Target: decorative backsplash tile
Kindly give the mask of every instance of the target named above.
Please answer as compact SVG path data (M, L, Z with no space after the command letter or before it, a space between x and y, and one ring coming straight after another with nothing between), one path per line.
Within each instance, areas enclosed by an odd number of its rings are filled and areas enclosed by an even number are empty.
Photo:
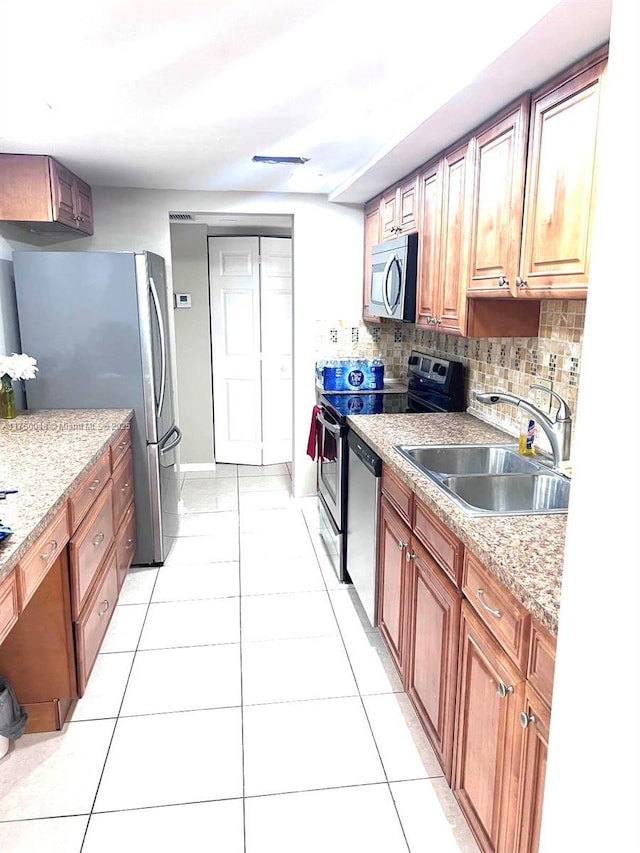
M534 399L529 386L541 380L566 399L575 417L579 382L582 341L586 302L581 300L542 300L538 338L522 338L466 339L407 324L384 321L378 325L355 322L317 321L316 348L318 357L380 357L385 363L385 378L405 379L409 352L414 349L437 356L454 358L463 362L467 369L467 405L471 405L487 419L514 434L518 433L520 413L512 406L483 406L473 400L473 391L499 390Z

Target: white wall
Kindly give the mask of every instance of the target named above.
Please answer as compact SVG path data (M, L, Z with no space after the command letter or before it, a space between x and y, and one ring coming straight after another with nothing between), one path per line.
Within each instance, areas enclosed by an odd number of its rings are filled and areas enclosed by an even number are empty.
M178 225L172 224L170 228L171 238L171 259L174 291L189 293L191 297L191 308L174 310L176 347L177 381L179 392L179 417L183 436L180 459L182 463L213 463L214 457L213 410L211 388L211 366L209 288L207 238L207 224Z
M196 192L94 187L93 192L95 227L95 236L49 246L50 249L66 251L101 250L152 250L167 260L169 282L171 282L171 255L169 211L185 211L199 213L284 214L293 216L293 253L294 297L293 301L294 353L293 397L294 494L298 496L315 494L315 465L305 454L312 410L314 404L315 320L340 316L358 316L361 312L363 221L361 206L329 204L325 197L301 194L275 194ZM175 329L171 330L175 353Z
M640 20L638 3L614 0L609 63L600 136L598 201L584 339L580 392L580 417L573 444L574 477L568 525L541 846L541 853L564 851L627 853L640 850L640 749L638 712L640 696L640 570L638 557L639 483L638 423L640 291L634 257L640 231L639 205L640 177L637 153L639 149L640 66L637 45ZM606 328L615 328L615 343L610 334L602 335Z

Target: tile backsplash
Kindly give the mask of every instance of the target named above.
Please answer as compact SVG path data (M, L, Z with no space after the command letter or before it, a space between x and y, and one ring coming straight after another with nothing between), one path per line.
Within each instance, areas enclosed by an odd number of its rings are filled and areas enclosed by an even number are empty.
M462 338L414 326L385 320L380 324L366 324L361 321L317 321L316 351L319 358L344 357L380 357L385 364L385 378L405 379L409 352L414 349L430 354L462 361L467 369L467 403L487 419L513 434L518 434L521 413L512 406L482 406L472 399L473 391L501 390L533 400L544 409L550 395L541 394L536 398L529 385L540 383L550 387L566 399L575 418L586 302L582 300L542 300L538 338L492 338L484 339ZM548 446L541 435L542 446Z

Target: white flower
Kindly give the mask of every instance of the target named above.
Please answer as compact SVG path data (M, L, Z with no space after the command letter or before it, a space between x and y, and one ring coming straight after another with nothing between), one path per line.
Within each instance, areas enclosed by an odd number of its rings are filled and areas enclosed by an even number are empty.
M33 379L38 370L35 359L25 354L18 354L14 353L10 356L0 356L0 377L7 375L13 380L21 380Z

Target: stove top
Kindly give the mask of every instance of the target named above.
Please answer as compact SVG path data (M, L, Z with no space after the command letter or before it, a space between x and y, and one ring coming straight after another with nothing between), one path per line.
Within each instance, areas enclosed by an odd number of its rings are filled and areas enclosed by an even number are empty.
M320 405L327 409L338 423L345 424L347 416L399 413L426 413L464 411L464 365L460 362L441 358L413 351L408 362L408 392L369 392L348 394L342 393L323 393L320 399Z

